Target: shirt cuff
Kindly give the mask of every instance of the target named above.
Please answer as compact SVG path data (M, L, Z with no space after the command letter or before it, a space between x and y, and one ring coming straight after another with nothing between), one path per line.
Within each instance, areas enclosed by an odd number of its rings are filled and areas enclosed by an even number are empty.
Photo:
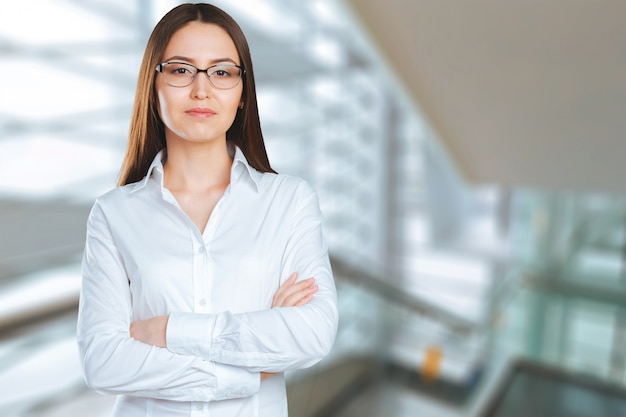
M260 386L260 373L256 372L251 372L237 367L215 363L215 371L217 383L217 391L215 394L216 400L239 398L249 397L259 392Z
M215 325L217 315L189 313L170 313L166 330L166 339L167 349L174 353L194 356L205 359L209 357L212 341L212 331ZM260 373L252 372L233 366L218 363L214 363L217 386L215 394L215 400L247 397L256 394L260 388Z
M207 359L211 350L212 340L212 331L215 325L216 315L191 313L170 313L166 330L166 341L167 349L174 353L195 356L201 358Z

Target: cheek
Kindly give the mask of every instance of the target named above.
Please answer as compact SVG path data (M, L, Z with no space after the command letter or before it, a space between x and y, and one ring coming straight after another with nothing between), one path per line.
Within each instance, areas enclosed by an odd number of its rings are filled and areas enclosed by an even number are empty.
M174 100L171 96L167 94L162 91L157 90L156 100L156 104L157 112L162 122L167 126L171 125L172 117L170 111L173 107Z
M164 116L166 103L167 103L166 99L163 94L159 91L157 91L156 98L156 105L158 114L162 120Z
M223 90L225 94L224 96L224 100L227 101L229 106L232 106L232 108L237 108L242 101L243 95L243 87L241 83L238 86L230 90Z
M228 111L232 114L233 120L239 108L242 101L242 94L240 90L228 98L227 103Z

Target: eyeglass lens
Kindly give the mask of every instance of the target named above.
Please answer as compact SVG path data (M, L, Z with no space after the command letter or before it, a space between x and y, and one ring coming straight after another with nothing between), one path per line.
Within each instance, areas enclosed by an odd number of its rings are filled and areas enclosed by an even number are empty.
M189 64L172 62L173 63L165 63L161 65L161 71L167 84L177 87L184 87L190 85L199 72L204 72ZM218 65L210 67L206 70L209 80L216 88L223 89L228 89L233 88L241 81L241 69L233 65Z

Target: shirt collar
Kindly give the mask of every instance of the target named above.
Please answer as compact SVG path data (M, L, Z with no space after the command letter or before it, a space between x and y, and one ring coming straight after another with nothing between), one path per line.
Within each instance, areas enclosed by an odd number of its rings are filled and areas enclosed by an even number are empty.
M157 180L162 188L163 180L163 158L165 154L165 148L161 149L154 158L144 178L132 185L131 193L138 191L146 187L154 171L155 176L155 180Z
M250 166L245 156L239 147L235 147L235 152L231 169L231 184L233 184L241 178L242 174L247 173L247 176L251 181L257 192L260 191L260 185L262 173ZM165 154L165 149L161 149L154 158L144 178L140 181L134 184L130 192L134 192L145 188L152 175L162 188L163 184L163 158Z
M260 186L262 173L250 166L245 156L239 147L235 147L235 154L233 160L233 164L231 170L231 185L241 178L242 174L247 173L247 176L251 181L257 192L260 191Z

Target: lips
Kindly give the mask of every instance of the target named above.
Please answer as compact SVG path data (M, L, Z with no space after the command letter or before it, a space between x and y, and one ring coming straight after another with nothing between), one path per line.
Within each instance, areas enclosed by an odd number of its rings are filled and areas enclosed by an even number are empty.
M187 114L193 117L202 118L208 118L216 114L214 111L208 108L194 108L186 111Z

